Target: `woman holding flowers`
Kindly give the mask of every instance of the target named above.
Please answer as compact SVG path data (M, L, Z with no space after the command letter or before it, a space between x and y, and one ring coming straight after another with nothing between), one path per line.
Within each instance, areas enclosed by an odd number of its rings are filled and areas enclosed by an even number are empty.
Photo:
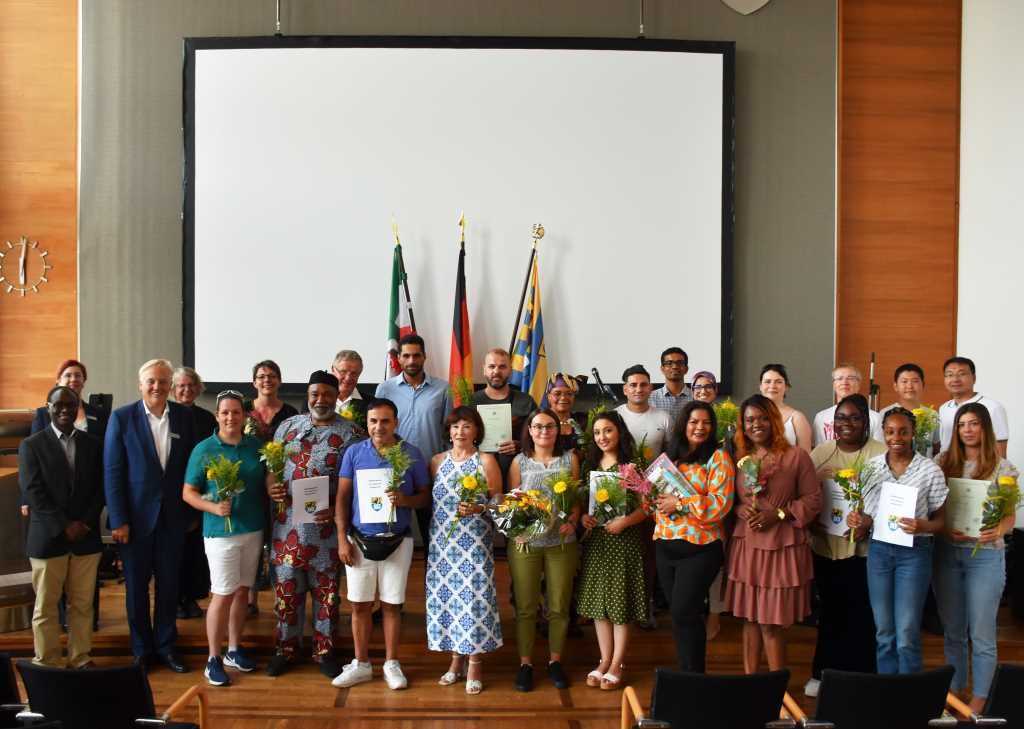
M550 654L547 673L557 688L568 688L569 682L560 661L567 631L573 581L577 566L577 546L575 532L581 510L578 500L568 508L559 510L564 516L552 515L550 526L527 543L509 542L508 559L516 605L516 630L520 664L514 687L520 691L531 691L533 684L532 655L536 629L535 622L542 575L546 583L545 599L548 612L548 635ZM509 487L552 502L573 491L579 476L579 462L574 452L564 450L559 436L560 420L552 410L542 409L531 414L524 423L521 440L522 452L516 456L509 470Z
M866 564L869 544L863 532L855 533L853 542L848 536L829 533L819 520L811 526L811 536L815 581L820 598L820 609L817 640L810 679L805 687L805 694L816 696L822 668L872 673L876 672L875 628L868 593ZM836 480L839 475L847 481L862 479L866 462L886 451L885 445L870 438L869 404L863 395L855 394L842 398L837 405L834 423L837 440L821 443L810 453L819 481ZM842 502L830 505L826 518L841 521L844 506Z
M959 530L947 529L936 542L933 584L945 634L945 659L956 668L951 689L967 700L968 644L969 636L973 681L973 697L969 698L971 708L979 714L985 705L997 660L996 617L1005 582L1005 547L1003 537L1013 528L1019 492L1017 486L1018 470L998 453L997 442L988 408L979 403L968 403L959 408L954 419L954 434L949 449L935 459L946 477L951 492L958 485L948 479L963 478L994 482L988 492L993 495L978 539L968 537Z
M265 471L258 452L260 444L257 439L242 432L245 419L242 395L231 389L216 395L217 432L194 447L188 463L182 495L183 501L203 513L204 546L210 569L212 594L206 620L209 654L205 675L210 684L220 686L230 684L224 665L246 672L254 670L256 663L241 650L241 638L247 611L248 592L254 581L263 543ZM226 633L228 640L228 650L221 659L221 648Z
M678 663L682 671L705 672L706 632L703 613L705 599L724 562L722 522L733 506L735 472L732 459L716 439L717 423L714 408L704 401L691 401L684 406L678 420L679 425L669 441L667 454L676 464L684 480L695 493L692 497L674 493L659 493L654 501L656 522L654 534L658 576L669 602Z
M587 677L587 685L608 690L618 688L621 682L623 663L628 647L630 624L647 618L647 604L644 574L642 535L638 526L646 517L638 494L625 488L617 475L599 480L594 496L595 513L582 516L582 525L588 530L582 545L582 562L577 601L579 614L593 619L601 656L600 663ZM593 437L585 457L585 472L606 472L618 474L620 468L630 463L635 447L633 439L618 413L611 411L598 414L593 421Z
M487 500L502 493L500 469L494 456L477 450L484 435L484 425L476 410L465 405L454 409L445 420L453 448L433 457L430 466L433 483L431 520L425 595L428 646L430 650L452 652L451 664L438 683L447 687L466 677L465 692L474 696L482 690L482 654L497 650L503 643L495 589L492 526L485 516Z
M810 457L803 449L792 446L786 440L782 418L774 402L763 395L752 395L740 405L740 427L736 436L737 467L740 472L736 501L737 523L729 544L726 598L727 609L735 616L746 621L743 626L744 669L746 673L758 672L763 645L770 671L785 667L785 630L810 612L811 583L813 570L808 531L821 506L821 490Z
M891 482L916 488L915 516L892 522L905 533L913 536L913 546L902 546L875 539L870 542L867 561L867 575L870 599L876 626L877 671L882 674L911 673L922 670L920 631L922 612L931 579L934 535L943 529L945 502L948 491L943 473L935 463L914 451L915 416L900 406L885 413L882 426L887 452L868 461L868 471L863 483L863 513L853 509L846 520L849 526L864 533L871 529L877 517L885 524L887 516L878 514L882 484Z
M785 399L791 387L790 381L786 367L782 364L765 364L761 370L759 385L761 394L771 400L779 410L783 423L786 440L792 445L801 448L810 453L812 444L812 435L810 422L802 412L785 403Z

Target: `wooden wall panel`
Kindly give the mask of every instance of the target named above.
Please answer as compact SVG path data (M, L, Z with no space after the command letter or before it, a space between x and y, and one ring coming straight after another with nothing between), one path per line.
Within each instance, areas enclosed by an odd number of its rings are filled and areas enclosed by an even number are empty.
M77 2L73 0L4 0L0 28L0 158L0 245L6 250L5 240L16 244L24 234L45 250L52 269L38 293L7 293L7 286L0 283L0 408L31 407L41 403L54 378L54 370L64 358L77 356L77 57ZM2 275L17 278L18 253L6 257ZM27 279L34 279L36 259L30 255Z
M894 367L909 360L919 363L926 370L926 402L938 404L948 398L942 385L941 364L956 347L957 229L960 78L961 0L839 0L839 149L836 360L853 362L866 368L872 350L877 353L882 406L894 400L891 384Z

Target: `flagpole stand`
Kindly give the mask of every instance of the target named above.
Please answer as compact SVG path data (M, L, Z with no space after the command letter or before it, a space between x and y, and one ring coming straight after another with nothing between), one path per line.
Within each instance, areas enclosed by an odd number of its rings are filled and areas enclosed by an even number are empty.
M529 284L534 259L536 255L538 242L545 236L545 229L541 223L537 223L532 226L532 242L531 253L526 271L518 308L509 347L510 354L514 356L515 350L515 345L521 317Z

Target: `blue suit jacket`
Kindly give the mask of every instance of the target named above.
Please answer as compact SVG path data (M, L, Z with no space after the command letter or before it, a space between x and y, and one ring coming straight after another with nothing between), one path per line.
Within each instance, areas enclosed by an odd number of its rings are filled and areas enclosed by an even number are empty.
M171 442L166 468L161 468L142 400L117 409L111 414L105 435L104 452L104 483L110 526L116 529L128 523L132 537L152 534L162 509L168 524L185 530L187 518L186 507L182 495L186 466L195 442L192 414L178 403L168 402Z

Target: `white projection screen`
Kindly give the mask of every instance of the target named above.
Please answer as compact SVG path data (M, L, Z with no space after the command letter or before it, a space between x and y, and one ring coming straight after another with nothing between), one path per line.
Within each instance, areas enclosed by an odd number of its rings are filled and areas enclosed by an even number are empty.
M728 388L732 368L733 90L734 46L731 42L512 38L274 37L186 39L184 77L185 173L183 271L184 358L213 386L248 382L253 363L269 357L280 363L287 383L304 383L311 370L327 367L338 349L358 349L365 361L363 383L378 382L384 370L395 219L401 238L417 330L426 339L429 373L447 376L461 212L466 214L467 292L477 382L485 350L510 343L530 253L532 224L542 223L547 233L538 246L543 320L549 371L588 373L596 366L608 382L618 382L624 367L641 362L659 382L659 354L666 346L681 345L689 354L690 370L711 369Z

